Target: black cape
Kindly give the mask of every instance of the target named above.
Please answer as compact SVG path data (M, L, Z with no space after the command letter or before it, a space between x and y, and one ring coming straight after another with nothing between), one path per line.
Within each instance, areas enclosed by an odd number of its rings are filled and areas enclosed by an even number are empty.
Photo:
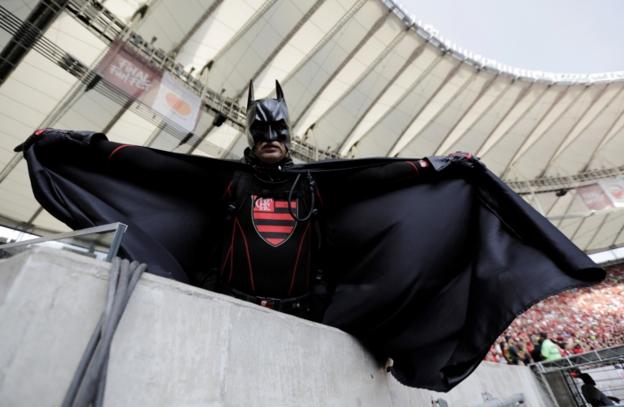
M394 358L393 376L406 385L447 392L469 375L483 359L492 343L519 313L544 298L570 288L589 285L604 279L604 272L545 219L475 159L452 157L430 157L431 172L408 182L388 182L383 170L393 159L342 160L295 166L284 171L312 173L327 201L320 215L326 228L325 266L336 281L336 290L322 322L355 335L377 356ZM119 221L129 226L121 248L124 255L148 263L150 272L191 283L215 256L224 222L219 181L252 168L243 163L173 153L109 142L102 133L50 131L31 137L17 149L24 150L35 195L43 207L74 230Z

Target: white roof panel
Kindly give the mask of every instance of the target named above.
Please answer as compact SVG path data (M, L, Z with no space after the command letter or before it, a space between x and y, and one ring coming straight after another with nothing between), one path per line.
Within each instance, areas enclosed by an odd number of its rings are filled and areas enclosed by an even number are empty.
M3 216L18 221L29 221L39 206L34 197L31 189L25 160L21 160L15 168L0 184L0 211Z

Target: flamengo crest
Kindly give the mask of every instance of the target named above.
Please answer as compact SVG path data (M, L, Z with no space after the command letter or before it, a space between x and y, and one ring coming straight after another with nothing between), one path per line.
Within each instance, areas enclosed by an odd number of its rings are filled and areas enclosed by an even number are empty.
M252 195L252 221L255 229L258 234L265 242L274 247L278 247L287 241L292 235L298 222L290 214L287 200L259 197ZM291 200L291 207L294 213L298 215L298 200Z

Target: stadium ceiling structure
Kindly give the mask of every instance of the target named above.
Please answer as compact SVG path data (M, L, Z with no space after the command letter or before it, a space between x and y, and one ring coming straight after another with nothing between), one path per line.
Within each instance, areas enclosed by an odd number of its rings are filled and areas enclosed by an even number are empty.
M417 24L391 0L145 0L4 0L0 5L0 134L0 224L37 231L58 231L67 229L38 206L31 193L24 159L12 150L37 128L48 127L101 131L114 141L207 156L233 158L239 156L247 143L242 133L247 85L253 78L256 97L270 96L277 78L285 91L294 130L294 153L299 160L380 156L415 157L446 154L455 151L471 151L585 251L592 252L624 245L624 195L615 190L624 171L624 72L584 75L544 73L507 67L452 46ZM202 103L196 126L187 130L143 101L135 100L100 77L96 68L103 57L121 43L179 82Z

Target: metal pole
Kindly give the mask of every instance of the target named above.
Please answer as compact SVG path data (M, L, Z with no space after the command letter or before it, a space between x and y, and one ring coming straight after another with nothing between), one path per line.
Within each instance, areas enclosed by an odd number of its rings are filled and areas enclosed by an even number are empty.
M539 364L540 368L539 377L541 378L540 380L543 386L545 387L549 397L554 407L560 407L549 383L543 371L543 367Z

